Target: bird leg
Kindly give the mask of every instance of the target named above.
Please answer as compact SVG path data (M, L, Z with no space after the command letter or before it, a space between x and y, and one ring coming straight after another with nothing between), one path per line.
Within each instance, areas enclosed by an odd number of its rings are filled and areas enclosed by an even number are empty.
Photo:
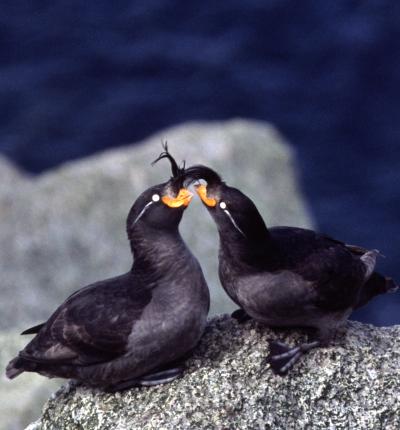
M240 324L252 319L251 316L248 315L244 309L240 308L231 313L231 317L237 320L239 324Z
M166 369L153 373L141 376L141 377L123 381L111 385L106 388L105 392L112 393L118 391L123 391L135 387L153 386L157 385L164 384L171 382L175 379L182 375L184 371L184 367L176 367L172 368Z
M310 350L319 346L321 346L321 341L317 340L310 342L306 342L299 345L295 347L291 347L284 343L278 340L269 340L270 353L267 358L267 362L269 363L271 368L273 372L282 376L287 374L287 373L299 359L301 356Z

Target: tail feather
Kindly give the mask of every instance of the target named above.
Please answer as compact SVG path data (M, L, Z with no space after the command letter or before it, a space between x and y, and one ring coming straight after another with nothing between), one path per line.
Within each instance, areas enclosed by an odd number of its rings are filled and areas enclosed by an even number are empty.
M24 372L36 372L40 370L40 364L26 359L19 355L10 361L6 368L6 376L10 379L14 379L19 375Z
M386 277L386 292L389 293L393 293L397 291L399 287L392 278L388 277Z
M6 368L6 375L9 379L13 379L19 375L24 372L23 364L23 360L18 357L17 357L12 360L9 363Z
M374 249L367 252L360 257L360 259L364 264L366 269L365 276L365 280L369 279L373 272L376 264L376 259L379 254L380 254L379 250Z
M40 331L40 330L45 324L46 323L42 323L35 326L29 328L22 332L21 335L36 334Z
M367 281L363 286L360 292L358 302L355 308L358 308L364 305L377 295L382 294L395 292L398 288L398 286L392 278L384 276L376 272L373 272L370 277Z

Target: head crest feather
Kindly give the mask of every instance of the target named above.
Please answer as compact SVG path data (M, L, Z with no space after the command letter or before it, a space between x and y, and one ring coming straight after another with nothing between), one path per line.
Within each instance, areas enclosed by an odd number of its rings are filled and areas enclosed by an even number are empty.
M185 175L185 162L184 160L181 167L179 167L176 161L169 152L167 140L166 142L162 142L162 146L164 150L158 157L158 158L151 163L152 166L162 159L167 158L170 162L172 175L171 179L176 187L182 188Z

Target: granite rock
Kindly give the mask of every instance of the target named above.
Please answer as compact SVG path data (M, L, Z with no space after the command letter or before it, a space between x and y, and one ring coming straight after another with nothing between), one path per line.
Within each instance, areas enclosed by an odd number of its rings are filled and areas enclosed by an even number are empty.
M170 174L168 163L161 162L152 168L149 163L161 152L161 141L167 139L172 153L178 160L185 159L187 164L206 163L219 170L230 184L237 186L254 199L269 224L293 225L306 227L312 224L299 189L295 169L295 159L292 149L272 127L267 124L253 121L233 120L228 122L191 123L165 130L138 144L108 151L82 160L70 163L36 177L29 177L19 172L4 159L0 159L0 271L2 275L2 292L0 329L16 328L20 330L43 321L72 292L85 285L127 271L132 262L125 230L125 219L132 204L139 194L150 186L166 180ZM219 285L216 268L218 240L215 226L198 199L194 199L183 219L181 231L194 253L200 260L212 293L212 314L231 311L232 304Z
M304 356L287 377L275 376L264 361L268 351L268 339L280 337L293 344L304 338L305 334L295 330L273 331L252 321L241 325L226 315L211 320L201 341L192 358L187 361L187 370L182 378L166 385L149 388L137 388L114 394L105 394L97 390L69 384L59 390L45 405L42 418L30 426L28 430L51 430L55 429L72 430L122 430L239 429L329 429L342 430L355 429L394 430L400 428L400 326L381 328L350 321L329 348L315 350Z

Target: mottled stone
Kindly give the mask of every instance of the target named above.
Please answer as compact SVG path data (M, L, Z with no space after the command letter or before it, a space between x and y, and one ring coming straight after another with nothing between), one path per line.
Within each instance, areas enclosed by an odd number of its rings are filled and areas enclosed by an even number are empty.
M219 170L229 183L240 188L254 200L269 224L310 226L311 222L297 185L293 152L274 128L264 123L240 120L226 122L194 123L168 129L153 136L139 144L105 152L80 161L70 163L37 177L29 177L18 172L7 162L0 158L0 265L2 296L0 303L0 328L17 328L21 330L44 320L71 293L84 285L125 272L131 266L131 257L125 231L125 222L128 211L139 194L152 185L168 179L170 172L168 162L161 162L154 167L149 166L161 151L161 140L168 139L171 152L178 160L185 159L187 164L206 163ZM232 310L232 304L219 285L216 266L218 241L216 227L198 199L194 199L182 222L182 234L201 263L212 292L212 314Z
M328 348L315 350L304 356L287 377L275 376L264 361L268 351L268 339L280 337L293 344L307 335L294 330L274 331L251 321L241 325L225 315L211 320L204 336L193 357L187 361L187 369L183 377L170 384L149 388L138 388L115 394L105 394L99 391L69 384L59 390L53 398L45 405L42 418L31 426L29 430L98 430L137 430L224 429L336 429L377 429L394 430L400 428L400 326L380 328L355 322L348 322L346 327L337 337L333 345Z

